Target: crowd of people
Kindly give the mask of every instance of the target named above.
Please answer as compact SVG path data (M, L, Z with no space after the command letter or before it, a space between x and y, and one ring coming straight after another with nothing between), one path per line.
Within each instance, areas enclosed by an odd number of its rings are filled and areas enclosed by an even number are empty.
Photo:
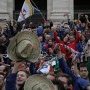
M53 25L53 22L49 21L45 22L45 24L38 25L37 27L34 27L33 23L31 23L27 25L24 24L21 26L15 22L14 21L13 25L9 22L6 23L4 27L0 26L0 90L24 90L24 86L25 82L29 76L36 75L43 75L52 82L55 88L55 90L90 90L90 23L87 15L81 15L81 17L77 20L73 20L72 22L69 18L67 21L63 21L63 22L56 25ZM17 35L18 32L22 32L23 31L28 31L32 32L36 34L38 38L40 46L40 54L37 61L36 62L28 61L29 62L22 61L24 60L18 62L17 60L15 61L10 59L7 53L7 48L10 42L15 35ZM37 88L39 89L34 89L32 87L32 90L44 90L44 89Z

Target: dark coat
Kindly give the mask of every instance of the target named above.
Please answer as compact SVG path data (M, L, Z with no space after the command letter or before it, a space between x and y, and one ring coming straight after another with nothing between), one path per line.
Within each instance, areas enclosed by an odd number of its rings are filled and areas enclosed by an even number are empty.
M90 82L89 81L84 79L80 77L75 76L74 74L68 66L67 64L63 59L62 57L60 60L59 58L59 65L63 72L67 74L71 77L74 82L74 90L86 90L86 85L87 87Z

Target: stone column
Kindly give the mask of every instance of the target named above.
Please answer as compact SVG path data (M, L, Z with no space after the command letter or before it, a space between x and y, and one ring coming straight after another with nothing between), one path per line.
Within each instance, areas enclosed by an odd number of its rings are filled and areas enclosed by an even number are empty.
M13 9L14 2L13 4L14 0L0 0L0 19L4 20L2 19L11 20L13 19L13 11L14 7Z
M67 14L68 14L69 18L72 19L73 19L73 14L74 10L73 7L73 0L47 0L47 18L55 22L59 22L65 20L67 20L67 16L64 15Z
M14 6L15 3L14 0L8 0L7 4L9 16L11 21L13 20L13 16Z
M0 0L0 19L5 19L10 17L8 17L7 6L7 0Z

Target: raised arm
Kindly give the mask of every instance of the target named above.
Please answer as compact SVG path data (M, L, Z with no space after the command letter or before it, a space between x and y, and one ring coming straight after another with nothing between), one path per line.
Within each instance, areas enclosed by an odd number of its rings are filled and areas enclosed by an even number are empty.
M5 90L16 90L16 79L17 75L18 67L20 63L19 61L17 64L16 62L13 68L11 73L7 76L6 81Z
M78 77L77 78L68 66L65 60L62 55L61 51L60 50L57 54L58 59L59 63L59 67L60 67L62 71L70 76L71 76L71 78L75 81Z

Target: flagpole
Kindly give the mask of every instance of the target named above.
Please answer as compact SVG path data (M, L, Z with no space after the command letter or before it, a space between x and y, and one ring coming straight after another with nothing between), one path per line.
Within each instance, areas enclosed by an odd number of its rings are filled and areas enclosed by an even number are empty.
M44 21L45 23L46 21L46 20L43 15L42 13L37 6L33 1L34 0L30 0L34 5L36 8L37 9L38 9Z

